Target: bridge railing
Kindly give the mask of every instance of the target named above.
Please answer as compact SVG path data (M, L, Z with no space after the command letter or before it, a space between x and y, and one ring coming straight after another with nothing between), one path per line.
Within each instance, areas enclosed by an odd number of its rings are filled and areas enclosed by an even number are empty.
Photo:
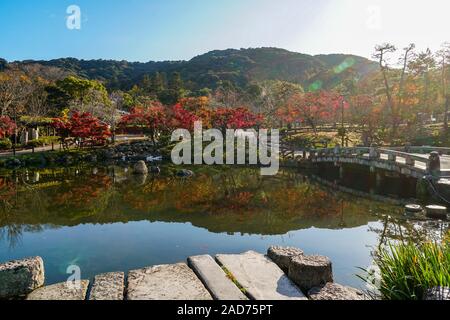
M404 164L408 166L415 167L417 163L422 163L426 170L427 171L429 171L430 167L430 162L429 158L426 158L409 153L405 152L392 150L388 149L378 149L381 157L381 154L388 154L388 161L393 162L397 162L398 158L400 158L404 159Z
M450 155L450 148L443 147L423 146L406 146L402 147L385 147L385 149L400 151L410 153L424 154L428 154L432 152L437 152L441 155Z
M333 148L311 150L309 153L311 158L335 157L356 158L361 158L371 160L384 161L397 164L404 164L405 166L417 168L425 170L428 172L430 169L430 159L424 157L401 151L382 148L370 147L364 147L344 148L337 147ZM422 164L422 167L417 165Z

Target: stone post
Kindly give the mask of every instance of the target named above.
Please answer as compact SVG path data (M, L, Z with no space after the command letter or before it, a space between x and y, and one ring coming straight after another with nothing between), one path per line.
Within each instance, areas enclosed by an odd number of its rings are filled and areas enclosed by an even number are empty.
M34 128L30 130L31 132L31 140L38 140L39 138L39 127L38 129L34 129Z
M372 144L369 151L369 158L375 160L373 159L378 159L379 157L379 152L377 147L376 144Z
M388 161L392 162L396 162L396 155L391 153L389 154L388 155Z
M28 143L29 139L29 134L27 130L23 130L25 131L22 131L20 138L20 143L25 145L26 144Z
M404 149L406 153L410 153L411 145L410 143L406 143Z
M341 146L338 144L337 144L334 149L334 152L335 156L339 156L340 154Z
M430 174L435 175L439 175L441 170L441 166L440 157L438 152L431 152L430 156L429 157L429 165L428 169Z
M405 159L405 164L409 166L413 166L414 168L415 164L415 160L410 156L406 156Z

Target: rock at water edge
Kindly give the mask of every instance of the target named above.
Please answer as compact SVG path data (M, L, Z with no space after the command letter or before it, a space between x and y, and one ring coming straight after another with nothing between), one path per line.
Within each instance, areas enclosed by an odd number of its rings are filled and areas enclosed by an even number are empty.
M314 287L318 287L323 286L329 282L333 282L332 263L328 257L315 255L311 256L302 255L304 256L297 256L292 258L289 269L288 277L301 288L305 292L307 292Z
M355 300L365 300L364 294L356 289L348 287L333 283L327 283L325 286L312 288L308 293L308 297L312 300L348 300L346 301Z
M304 253L303 251L297 248L289 247L285 247L273 246L268 249L268 257L281 268L284 272L288 273L290 263L292 258L296 256L303 255Z
M34 291L27 296L27 300L32 300L61 301L80 301L85 300L89 284L89 280L83 280L79 281L71 282L66 282L48 286L40 288Z
M45 280L44 271L44 263L41 257L36 257L19 260L11 261L0 265L0 299L9 299L24 296L36 289L44 285Z

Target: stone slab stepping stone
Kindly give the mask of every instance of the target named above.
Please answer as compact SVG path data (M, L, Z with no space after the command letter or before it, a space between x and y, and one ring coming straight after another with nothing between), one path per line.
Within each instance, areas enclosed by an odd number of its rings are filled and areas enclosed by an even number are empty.
M20 260L11 261L0 265L0 299L7 299L21 297L44 285L45 278L44 273L44 264L42 258L37 257Z
M26 300L52 300L56 301L69 300L78 301L85 300L89 284L89 280L82 280L75 283L69 285L65 282L40 288L34 291L27 296Z
M124 280L125 276L123 272L113 272L99 275L94 278L94 283L90 293L89 300L104 300L109 301L124 300Z
M299 288L294 285L278 266L267 257L261 254L251 251L237 255L217 255L216 258L236 279L241 286L246 290L247 294L251 299L258 300L306 300L305 295L301 292Z
M191 269L184 263L170 265L163 265L146 268L129 272L128 276L127 299L130 300L212 300L211 296L202 283Z
M284 272L288 273L290 263L292 258L299 255L303 255L304 253L303 251L297 248L289 247L285 247L273 246L268 249L268 257L281 268Z
M227 276L224 271L210 255L203 255L201 256L188 257L188 264L194 271L211 294L214 299L219 300L247 300L246 296L243 293Z
M312 300L345 300L349 301L358 300L365 300L365 297L363 293L353 288L348 287L333 283L328 283L323 287L316 287L311 289L308 293L308 297Z

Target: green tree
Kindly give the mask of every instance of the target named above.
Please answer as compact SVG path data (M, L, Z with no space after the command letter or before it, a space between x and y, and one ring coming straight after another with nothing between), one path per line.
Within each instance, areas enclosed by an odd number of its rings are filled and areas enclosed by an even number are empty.
M175 72L173 73L168 85L168 89L176 91L180 91L183 90L183 82L181 76L179 72Z
M149 75L147 74L145 74L142 79L140 83L140 88L141 88L143 93L147 95L150 95L152 92L152 81Z
M157 96L159 93L165 89L165 85L164 76L160 73L158 72L157 71L151 79L151 92Z
M102 99L105 104L108 100L108 94L106 89L100 81L83 79L71 76L56 82L56 86L63 92L68 95L73 102L79 102L80 104L89 103L93 101L88 101L93 98L94 95L88 94L93 92L97 93L96 97Z
M179 72L174 72L168 83L168 88L159 92L158 97L159 101L165 105L172 105L176 103L183 97L184 97L185 93L181 76Z

